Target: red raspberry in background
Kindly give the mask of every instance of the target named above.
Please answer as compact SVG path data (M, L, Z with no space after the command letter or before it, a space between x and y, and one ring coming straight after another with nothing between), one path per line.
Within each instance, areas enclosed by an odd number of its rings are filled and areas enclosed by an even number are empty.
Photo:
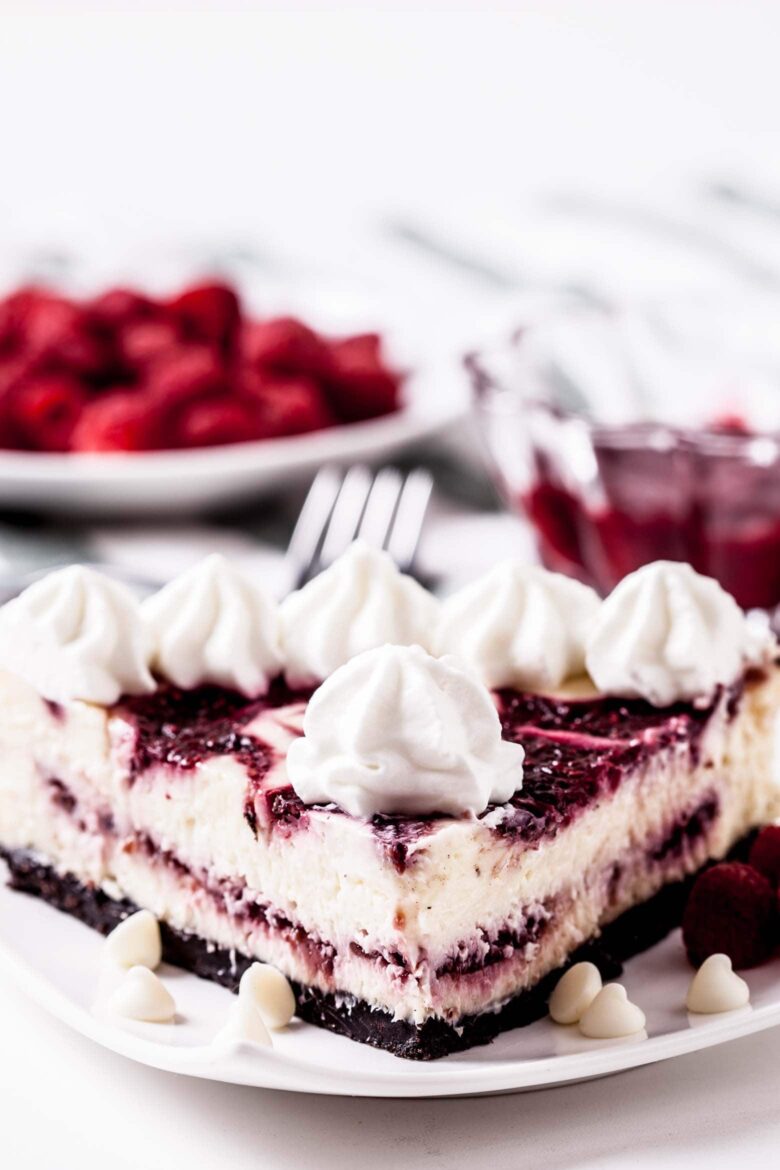
M718 433L741 435L746 435L750 434L750 429L746 421L743 416L735 412L728 412L720 415L714 419L708 429Z
M18 434L13 427L8 417L7 411L0 403L0 449L7 450L16 450L23 449L23 445Z
M747 862L765 876L776 889L780 886L780 825L769 825L761 830L752 844Z
M168 358L179 349L181 342L177 328L173 323L162 319L143 319L127 323L118 331L117 348L120 359L124 365L137 373L141 373L156 360Z
M177 445L184 447L201 447L245 441L257 437L257 427L255 415L250 405L237 398L224 397L219 399L205 399L192 402L185 406L178 417L173 434Z
M682 925L684 941L690 962L698 967L712 953L725 953L730 957L735 968L752 967L766 960L776 945L777 915L776 896L768 880L750 865L737 862L719 863L707 870L696 879L686 906Z
M41 287L29 286L20 289L6 297L0 303L0 348L5 353L18 350L24 344L26 323L30 315L38 305L49 301L53 294Z
M149 372L147 384L150 396L159 404L170 411L197 398L228 393L231 387L228 374L222 362L212 349L198 345L180 345L160 358Z
M149 389L158 400L170 403L186 401L204 394L215 393L228 388L228 375L222 362L209 347L197 345L180 345L156 363L149 376Z
M172 315L179 325L184 336L195 341L214 345L224 353L228 353L234 346L241 320L241 312L239 300L232 288L220 283L206 283L189 288L167 304Z
M194 445L193 428L181 422L184 414L194 402L205 399L220 401L231 396L231 382L226 370L215 351L208 347L196 345L181 346L158 361L150 372L147 384L148 396L158 407L160 422L160 440L164 446ZM210 445L217 441L212 439Z
M59 370L63 369L89 377L98 375L107 358L100 338L94 333L90 316L83 308L64 298L42 289L31 288L22 290L5 300L3 307L6 323L3 330L14 338L14 347L42 367Z
M331 353L333 369L327 380L328 395L338 415L346 421L357 421L371 418L388 413L398 408L401 377L384 366L381 353L381 338L376 334L364 334L331 343Z
M113 330L144 320L154 319L163 315L160 306L149 297L127 288L118 287L109 290L88 302L86 308L94 320L104 327Z
M28 444L20 434L14 420L12 407L16 390L31 372L31 364L25 357L13 357L0 361L0 447L8 449L26 449Z
M160 446L156 408L137 391L121 389L110 392L88 403L84 408L73 433L71 446L73 450L84 452L139 451Z
M267 321L250 323L245 326L242 337L242 350L245 360L257 370L267 370L285 374L325 375L331 368L332 362L328 345L317 333L300 321L291 317L279 317Z
M139 450L168 446L224 443L250 438L298 434L380 414L397 408L400 377L383 366L379 335L367 334L330 343L297 318L279 317L263 322L243 322L236 292L218 281L193 285L167 302L118 286L83 304L37 286L22 289L0 301L0 444L27 449L66 450L73 430L72 446L84 450Z
M29 290L24 290L0 300L0 357L6 360L16 355L23 341L22 324L24 312L20 305L29 295Z
M55 452L63 452L69 449L73 432L78 421L85 401L85 393L77 379L69 375L44 374L18 385L12 392L9 407L11 422L23 443L30 448Z
M0 360L0 398L6 396L26 379L40 372L38 362L23 354Z
M259 429L259 437L267 438L285 435L293 435L323 429L334 424L335 419L322 389L314 379L303 377L286 377L257 375L252 371L243 371L241 386L245 393L254 402Z

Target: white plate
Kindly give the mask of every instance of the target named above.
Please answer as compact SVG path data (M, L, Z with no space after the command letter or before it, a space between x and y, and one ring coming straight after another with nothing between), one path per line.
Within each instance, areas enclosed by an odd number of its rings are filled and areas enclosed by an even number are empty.
M210 1042L225 1020L230 1001L229 992L175 968L164 967L160 972L174 995L181 1018L173 1025L137 1024L120 1025L92 1010L98 984L101 938L95 932L33 898L0 887L0 962L28 994L65 1023L107 1048L155 1068L224 1082L319 1094L382 1097L440 1097L518 1091L594 1078L719 1044L780 1023L780 958L748 974L753 1006L735 1012L691 1021L683 1006L690 975L677 932L650 951L628 962L623 980L631 998L646 1011L648 1037L616 1041L587 1041L573 1028L561 1028L547 1019L502 1035L490 1045L430 1063L408 1062L298 1022L276 1036L273 1050L247 1046L221 1052Z
M279 488L313 474L323 463L345 463L383 458L445 429L463 415L468 405L465 384L454 362L436 371L432 367L410 379L406 387L407 403L401 411L382 418L298 436L193 450L128 454L61 455L31 452L0 451L0 507L38 507L50 512L109 514L127 512L136 514L186 512L235 503Z

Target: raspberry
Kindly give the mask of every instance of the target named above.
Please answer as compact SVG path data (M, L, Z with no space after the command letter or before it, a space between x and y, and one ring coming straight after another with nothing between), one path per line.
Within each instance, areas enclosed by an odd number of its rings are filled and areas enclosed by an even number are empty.
M66 375L42 375L16 387L12 395L11 418L24 444L34 449L63 452L69 449L72 434L80 416L84 401L84 392L76 379Z
M244 357L249 364L260 370L270 370L286 374L298 374L321 375L330 371L332 363L328 345L309 327L293 317L281 317L262 322L256 322L246 326L243 333L242 346Z
M160 315L160 308L149 298L133 290L119 287L107 291L89 302L88 308L94 319L112 329L123 327L141 320L153 319Z
M90 314L81 307L62 297L41 289L25 289L7 299L4 306L7 316L5 329L11 327L18 350L22 351L39 366L51 370L67 370L88 377L99 374L106 360L105 347L94 331Z
M712 953L725 953L730 957L735 968L752 967L766 960L774 949L777 920L776 897L767 879L750 865L737 862L719 863L707 870L696 879L685 909L682 926L683 938L690 961L697 967Z
M780 886L780 824L767 826L761 830L752 845L748 858L748 863L765 876L776 889Z
M322 390L315 380L303 377L291 378L257 376L251 371L245 371L241 380L242 387L255 405L261 437L269 437L299 434L322 429L334 424L335 420Z
M30 364L25 358L14 358L0 363L0 447L7 449L26 449L28 444L19 432L14 415L14 402L18 389L30 372Z
M0 397L5 397L12 393L17 386L21 385L24 381L41 373L40 363L24 355L19 355L0 362Z
M191 407L199 401L220 402L231 394L231 384L226 370L215 351L203 345L189 345L180 347L155 364L150 373L147 385L149 398L157 405L160 420L161 440L166 447L201 445L197 435L207 436L227 433L230 428L213 422L191 422L186 419ZM207 438L207 445L234 440L216 438Z
M249 405L240 400L223 397L219 399L206 399L190 403L182 412L174 432L179 445L186 447L196 447L218 445L248 440L257 437L257 428L254 413Z
M380 336L367 334L331 343L295 317L282 317L260 322L242 322L240 302L232 288L216 281L192 286L168 301L159 301L128 288L116 287L82 304L40 287L23 288L0 302L0 445L49 450L139 450L167 445L202 445L302 433L386 413L397 407L401 378L382 364Z
M3 339L3 346L16 348L23 343L26 323L30 315L39 305L48 303L54 295L47 290L37 286L27 286L6 297L0 304L0 335Z
M740 435L750 435L750 429L746 421L741 415L734 412L727 412L716 417L713 421L709 429L717 433Z
M200 397L219 394L228 388L228 380L224 366L212 350L202 345L179 345L158 360L149 374L149 390L156 401L168 409L176 407Z
M381 354L381 338L376 334L363 334L332 343L331 348L333 370L327 381L329 396L338 414L347 421L356 421L380 416L396 410L399 404L400 376L390 370L383 364Z
M123 390L110 392L86 405L74 430L71 445L73 450L85 452L127 451L139 451L159 446L158 421L154 407L139 392Z
M226 354L231 350L237 335L241 318L240 304L236 293L228 286L216 282L191 287L169 302L169 307L174 318L178 321L185 336L199 342L213 344Z
M5 359L17 354L23 342L24 319L30 304L39 294L39 290L33 289L22 289L0 301L0 353Z
M132 321L121 328L118 339L118 350L124 364L137 372L142 372L154 362L168 357L179 349L181 342L176 326L171 322L160 319Z

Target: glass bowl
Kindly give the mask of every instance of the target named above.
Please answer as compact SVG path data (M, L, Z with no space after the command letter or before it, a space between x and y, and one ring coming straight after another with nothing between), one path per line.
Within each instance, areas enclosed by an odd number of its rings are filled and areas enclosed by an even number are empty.
M620 310L596 308L562 310L518 330L507 345L466 358L495 482L511 507L522 512L533 526L542 563L590 583L604 594L629 571L656 559L682 560L718 580L746 608L774 608L780 601L780 304L762 299L761 304L657 306Z

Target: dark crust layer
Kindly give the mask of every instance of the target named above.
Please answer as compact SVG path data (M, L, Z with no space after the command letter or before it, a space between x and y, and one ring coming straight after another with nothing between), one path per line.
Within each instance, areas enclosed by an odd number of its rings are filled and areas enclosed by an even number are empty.
M407 1059L430 1060L491 1042L500 1032L529 1024L546 1015L548 996L565 968L550 973L533 988L518 994L499 1011L461 1019L456 1027L436 1018L419 1026L397 1019L352 996L326 994L310 986L294 985L298 1015L308 1022ZM604 929L601 936L572 955L567 966L584 958L596 963L605 979L613 979L621 973L623 961L657 943L679 924L693 877L668 886L644 904L634 907ZM63 876L28 852L0 850L10 870L9 887L38 897L105 934L138 908L131 900L113 900L101 890L84 885L71 875ZM216 946L194 935L185 935L161 923L164 958L169 962L235 991L241 976L254 959ZM745 856L747 840L735 848L734 855Z

